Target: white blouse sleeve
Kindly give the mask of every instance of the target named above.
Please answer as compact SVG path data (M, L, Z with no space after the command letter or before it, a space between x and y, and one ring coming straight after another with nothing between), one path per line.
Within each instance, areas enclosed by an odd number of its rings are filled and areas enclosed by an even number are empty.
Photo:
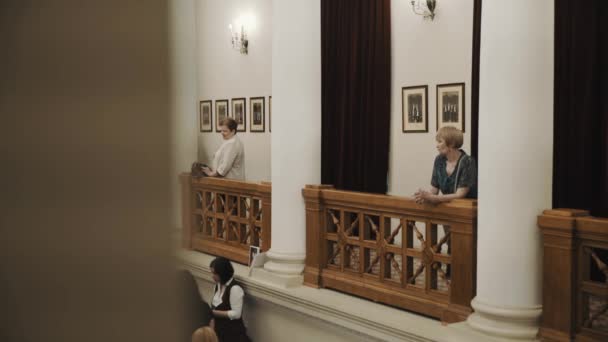
M244 293L243 289L239 286L232 286L230 293L230 303L231 309L227 313L229 320L235 320L241 318L242 312Z

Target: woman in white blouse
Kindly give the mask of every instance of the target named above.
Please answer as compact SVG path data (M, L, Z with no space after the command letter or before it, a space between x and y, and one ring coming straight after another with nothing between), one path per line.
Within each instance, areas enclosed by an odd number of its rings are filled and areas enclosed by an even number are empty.
M214 293L212 303L213 325L220 341L223 342L250 342L245 326L241 317L242 315L244 292L242 288L233 278L234 270L229 260L222 257L218 257L211 262L210 267L215 282Z
M220 122L221 133L223 140L222 144L215 154L213 164L214 169L207 167L203 168L203 172L208 176L215 177L223 177L229 179L245 180L244 153L244 148L242 143L236 135L237 124L235 120L231 118L226 118Z

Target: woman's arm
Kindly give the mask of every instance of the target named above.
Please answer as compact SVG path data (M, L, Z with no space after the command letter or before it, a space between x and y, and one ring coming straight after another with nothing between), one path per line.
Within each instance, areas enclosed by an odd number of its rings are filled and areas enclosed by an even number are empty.
M436 204L466 197L469 191L469 187L463 187L457 189L456 193L452 194L439 194L426 191L421 192L417 197L416 195L417 202L421 203L432 203ZM422 200L419 202L418 199Z
M215 171L214 171L208 167L205 167L202 169L205 174L210 177L217 177L219 175L216 169Z
M422 189L420 189L414 193L414 199L416 202L417 203L422 204L424 201L423 194L428 193L426 194L437 195L439 194L439 189L432 185L429 191L426 191Z
M227 314L228 312L229 311L213 310L213 316L217 318L229 318Z

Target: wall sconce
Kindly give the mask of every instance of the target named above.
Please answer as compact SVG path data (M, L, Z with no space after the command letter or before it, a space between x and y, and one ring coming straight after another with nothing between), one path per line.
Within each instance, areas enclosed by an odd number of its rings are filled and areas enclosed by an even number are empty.
M418 15L423 15L424 19L428 19L433 20L435 15L436 0L411 0L411 4L413 12Z
M245 32L244 25L241 25L240 36L238 32L234 31L233 30L232 24L230 24L229 27L231 34L231 42L232 46L235 50L239 50L241 54L248 54L248 40Z

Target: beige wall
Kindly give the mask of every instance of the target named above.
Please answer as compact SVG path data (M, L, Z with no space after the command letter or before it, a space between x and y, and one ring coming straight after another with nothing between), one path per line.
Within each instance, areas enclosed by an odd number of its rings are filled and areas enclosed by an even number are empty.
M4 49L0 69L0 153L2 157L0 189L0 341L100 342L105 341L177 341L175 331L178 325L172 280L173 268L169 235L170 220L169 165L169 117L167 3L159 0L139 1L110 0L98 1L43 1L3 0L0 12L0 40Z
M197 0L198 45L199 45L198 69L199 100L213 100L214 126L215 124L215 100L228 99L231 106L231 98L247 97L247 132L239 132L238 135L245 145L246 178L251 181L270 180L270 134L268 130L268 98L271 94L271 41L272 37L271 24L271 0ZM247 32L249 40L249 55L243 55L232 48L228 26L242 16L252 16L254 24ZM265 97L266 120L264 133L250 133L250 114L249 97ZM198 133L198 159L210 163L213 159L213 155L221 143L221 136L215 132L210 133Z

